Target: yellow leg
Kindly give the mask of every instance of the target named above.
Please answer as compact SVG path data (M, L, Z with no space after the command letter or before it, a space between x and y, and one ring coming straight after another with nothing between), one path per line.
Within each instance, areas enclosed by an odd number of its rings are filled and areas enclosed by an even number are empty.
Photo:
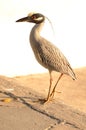
M51 101L53 99L54 96L55 90L58 83L59 81L60 80L63 74L60 75L53 89L52 92L51 92L51 87L52 87L52 75L51 75L51 71L49 71L49 74L50 74L50 86L49 86L49 91L48 91L47 99L39 99L39 101L41 101L42 103L47 103L48 101ZM50 93L51 92L51 93Z
M50 82L48 94L46 99L40 99L38 100L42 103L47 103L49 100L51 90L52 84L52 77L51 72L53 71L49 71L50 78Z
M52 78L51 71L49 71L50 77L50 84L48 94L46 101L48 101L50 96L50 94L52 83Z
M51 98L55 97L54 96L55 90L57 85L59 81L63 75L63 74L62 72L58 79L50 95Z

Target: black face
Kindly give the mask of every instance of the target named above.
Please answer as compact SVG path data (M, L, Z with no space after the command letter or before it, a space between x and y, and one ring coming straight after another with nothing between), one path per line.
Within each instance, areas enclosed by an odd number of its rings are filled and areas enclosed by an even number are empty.
M42 23L45 19L45 18L42 14L38 13L37 13L35 14L34 14L30 16L27 17L29 17L31 21L27 21L29 22L32 22L37 24Z
M30 22L38 24L42 23L45 19L45 15L44 17L43 15L39 13L35 13L31 15L30 13L27 17L25 17L20 19L15 22Z

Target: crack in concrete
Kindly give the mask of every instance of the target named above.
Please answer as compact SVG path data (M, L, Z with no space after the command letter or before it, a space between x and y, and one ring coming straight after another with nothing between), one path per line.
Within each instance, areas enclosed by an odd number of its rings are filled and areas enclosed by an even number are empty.
M64 125L67 125L67 124L70 125L71 127L73 127L73 128L77 128L78 130L84 130L80 128L76 124L72 123L69 121L69 122L66 120L58 118L55 115L53 115L45 110L41 109L34 105L33 105L31 103L28 102L23 97L20 97L13 94L11 93L8 93L8 92L2 92L3 93L10 96L11 98L13 98L14 100L17 100L19 102L32 109L33 110L35 111L38 112L52 119L57 121L56 122L57 122L57 124L64 124ZM54 126L56 126L56 123L50 126L50 125L48 129L47 128L45 130L51 130ZM1 91L0 91L1 92Z
M41 110L37 107L32 105L31 104L26 102L24 99L20 98L21 102L32 109L48 117L57 121L57 124L62 124L62 123L70 125L72 127L76 128L80 130L84 130L82 129L77 126L75 125L77 124L74 124L63 119L60 119L56 117L51 114L47 113L45 110ZM52 129L52 126L51 127Z

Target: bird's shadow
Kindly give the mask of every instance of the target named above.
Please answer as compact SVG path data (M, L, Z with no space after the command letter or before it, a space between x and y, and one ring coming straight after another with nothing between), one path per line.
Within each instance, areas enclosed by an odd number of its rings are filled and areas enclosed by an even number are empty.
M3 99L7 98L11 98L15 101L22 103L22 104L27 106L28 107L32 108L32 104L35 103L39 103L37 104L43 105L45 100L44 100L40 97L39 99L38 96L31 93L29 93L29 96L18 96L13 93L4 91L0 91L0 93L5 95L5 97L2 97L1 98L0 102L1 100L2 102L2 98L5 98ZM6 96L7 96L7 97L6 98ZM28 103L28 101L29 101L29 102Z
M33 98L31 97L27 97L23 96L25 97L21 96L17 96L14 94L10 92L0 91L0 93L5 95L4 99L5 98L6 98L7 95L8 97L13 99L21 103L27 107L35 111L40 113L41 114L45 115L54 119L55 118L57 120L56 118L47 113L46 111L42 109L44 104L46 103L42 102L44 101L39 99L37 101L35 98L32 99L34 99L36 100L32 100L32 102L27 102L27 99L31 99ZM33 103L37 103L37 105L33 105ZM38 96L37 95L37 97L38 97ZM1 105L0 104L0 106L1 106Z

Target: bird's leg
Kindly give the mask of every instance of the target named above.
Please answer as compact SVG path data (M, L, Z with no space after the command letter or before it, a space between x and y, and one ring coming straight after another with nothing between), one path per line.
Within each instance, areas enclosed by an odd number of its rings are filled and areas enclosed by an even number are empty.
M50 95L50 97L52 97L53 98L55 91L57 85L59 81L63 75L63 74L62 72L58 79Z
M46 99L40 99L38 100L42 102L40 103L45 103L49 101L50 94L51 90L52 82L52 78L51 71L49 69L50 81L50 82L48 94Z
M50 94L52 83L52 78L51 71L49 71L50 78L50 82L49 89L46 101L48 101L49 100Z

